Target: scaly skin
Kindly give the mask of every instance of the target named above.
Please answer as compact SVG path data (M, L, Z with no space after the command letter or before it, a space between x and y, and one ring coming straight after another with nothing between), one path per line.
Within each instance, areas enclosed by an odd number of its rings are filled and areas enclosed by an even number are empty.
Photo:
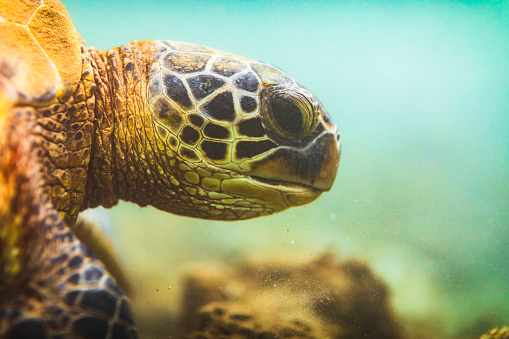
M18 120L14 122L22 128L30 132L30 136L34 138L34 157L40 164L44 186L44 195L49 196L52 203L68 226L73 226L84 200L87 174L91 150L95 100L93 94L95 86L93 82L93 75L88 56L83 47L82 54L82 75L76 90L66 102L39 107L29 106L14 106L5 114Z
M132 195L139 194L141 204L146 198L140 194L150 189L146 179L146 161L140 160L148 154L152 155L149 149L144 148L147 144L147 134L154 130L149 124L145 113L147 108L145 97L147 83L145 75L139 72L146 73L150 66L147 59L151 59L156 52L150 49L150 42L142 43L137 48L143 52L136 54L135 68L132 73L123 72L123 65L133 61L133 52L123 51L119 48L104 52L91 49L90 54L94 71L95 82L97 86L96 97L96 109L93 162L90 167L87 185L87 197L84 208L102 205L108 207L114 206L118 201L119 197L128 197L127 190L132 190ZM149 161L154 162L153 156ZM119 164L119 159L124 160Z
M33 152L37 150L37 141L27 131L12 123L0 109L0 126L3 132L0 136L0 338L47 338L49 333L68 338L136 338L136 331L126 298L103 267L101 262L76 238L60 217L44 193L43 182L40 169Z

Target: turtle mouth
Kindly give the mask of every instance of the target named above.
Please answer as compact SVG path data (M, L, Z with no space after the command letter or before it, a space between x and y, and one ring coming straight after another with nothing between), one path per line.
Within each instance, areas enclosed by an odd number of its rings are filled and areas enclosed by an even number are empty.
M324 132L318 137L307 147L302 149L285 146L279 147L265 157L249 162L249 167L246 166L246 172L252 179L264 184L279 188L283 188L318 191L322 192L330 190L336 177L340 155L340 147L335 133Z
M296 182L288 181L277 179L268 178L257 176L250 176L252 181L265 187L270 186L271 188L275 188L281 191L291 192L314 191L319 192L324 191L320 189L307 184Z
M266 192L279 192L272 198L275 200L269 199L272 202L278 204L282 210L293 206L300 206L311 202L318 198L324 191L316 187L298 182L288 181L277 179L268 178L256 176L250 176L249 178L252 183ZM266 197L273 196L270 194Z

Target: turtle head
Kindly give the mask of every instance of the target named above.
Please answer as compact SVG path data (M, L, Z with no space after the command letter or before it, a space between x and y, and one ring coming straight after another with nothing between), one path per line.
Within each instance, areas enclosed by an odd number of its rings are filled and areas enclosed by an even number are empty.
M179 173L172 171L172 176L184 195L186 191L195 199L203 200L190 210L179 208L175 211L174 202L166 203L163 198L151 203L160 209L201 218L222 219L245 219L280 211L290 207L306 204L316 199L322 192L330 190L335 179L340 157L340 136L336 126L320 102L305 88L281 70L268 64L251 60L195 45L172 42L160 42L164 45L152 66L148 95L150 109L158 136L175 154L174 163L180 162Z

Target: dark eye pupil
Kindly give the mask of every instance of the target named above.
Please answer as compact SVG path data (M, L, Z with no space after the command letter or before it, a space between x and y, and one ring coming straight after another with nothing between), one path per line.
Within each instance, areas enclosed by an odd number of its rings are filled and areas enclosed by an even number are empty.
M283 99L277 98L273 98L271 101L272 114L275 121L279 126L284 131L293 136L298 135L302 133L302 128L303 120L302 115L300 111L297 106L290 102Z

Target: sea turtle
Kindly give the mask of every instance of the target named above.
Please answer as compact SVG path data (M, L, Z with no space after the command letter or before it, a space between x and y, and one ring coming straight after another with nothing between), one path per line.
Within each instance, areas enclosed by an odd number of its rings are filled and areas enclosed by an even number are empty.
M221 220L245 219L269 214L310 202L332 187L339 162L340 138L337 128L321 104L307 89L276 67L202 46L174 41L136 41L105 52L86 47L73 25L63 5L57 0L1 0L0 12L0 337L15 338L131 338L137 335L126 297L92 253L72 232L78 213L90 207L114 205L121 199L191 217Z

